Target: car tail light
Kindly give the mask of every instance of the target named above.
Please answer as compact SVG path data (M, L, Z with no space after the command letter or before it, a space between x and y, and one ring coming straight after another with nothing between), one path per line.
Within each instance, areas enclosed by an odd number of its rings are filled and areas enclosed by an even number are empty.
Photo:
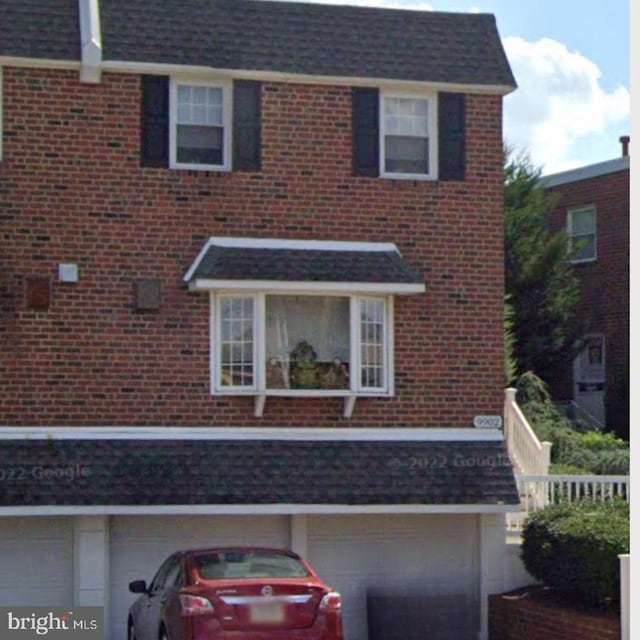
M215 612L212 603L206 598L199 596L185 594L181 594L179 597L181 605L181 612L182 616L195 616L209 614Z
M335 611L341 609L341 598L340 593L333 591L326 594L322 599L320 603L320 609L327 611Z

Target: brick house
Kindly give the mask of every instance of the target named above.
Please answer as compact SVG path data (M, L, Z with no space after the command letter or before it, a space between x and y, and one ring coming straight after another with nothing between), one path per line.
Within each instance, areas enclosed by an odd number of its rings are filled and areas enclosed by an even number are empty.
M2 480L0 484L0 604L103 605L109 638L125 638L130 579L149 578L164 557L178 547L239 543L288 546L302 553L343 596L347 639L374 637L367 628L367 596L385 589L440 601L437 620L422 620L447 638L486 638L486 595L502 590L499 554L505 514L518 501L501 431L473 429L474 416L500 416L503 396L503 252L502 97L516 87L492 16L255 1L7 0L0 5L1 140L0 405ZM25 562L47 577L36 585L24 577Z
M560 365L557 371L551 372L550 382L554 397L558 402L573 403L573 417L584 424L600 424L625 438L629 438L629 302L630 284L629 261L630 235L629 172L628 138L622 137L623 155L619 158L544 177L543 181L548 190L557 200L549 221L552 230L566 229L570 242L581 242L582 246L573 262L579 279L581 295L577 315L583 344L576 358Z

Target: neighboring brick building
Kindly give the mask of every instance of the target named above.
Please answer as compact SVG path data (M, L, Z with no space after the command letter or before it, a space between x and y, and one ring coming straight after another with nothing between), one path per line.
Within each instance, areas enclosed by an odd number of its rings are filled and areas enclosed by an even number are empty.
M451 637L486 637L486 593L500 590L500 567L492 560L505 511L518 501L500 432L471 429L475 415L500 416L503 402L503 244L502 97L516 88L492 15L387 10L244 0L48 0L6 0L0 4L1 145L0 412L3 464L17 461L25 482L0 486L0 538L11 542L0 587L0 603L82 604L110 602L107 615L114 640L126 633L127 580L148 575L174 547L237 540L298 548L343 592L349 640L366 637L366 590L384 583L452 595ZM48 533L38 555L49 580L35 596L32 583L19 592L15 578L30 540L40 540L45 523ZM60 465L75 470L71 489L58 472Z
M544 177L544 184L558 201L549 221L553 230L566 230L572 242L582 242L574 263L580 282L580 299L577 314L584 345L575 361L567 363L552 375L550 380L554 398L560 402L574 402L579 408L573 417L588 425L590 421L583 411L594 417L600 424L624 437L629 438L629 283L630 215L628 138L623 138L623 157Z

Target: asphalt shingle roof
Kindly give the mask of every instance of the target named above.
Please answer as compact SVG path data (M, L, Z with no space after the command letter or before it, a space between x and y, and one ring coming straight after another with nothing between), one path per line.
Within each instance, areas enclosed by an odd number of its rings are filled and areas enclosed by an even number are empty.
M519 503L513 473L503 441L413 441L180 440L4 440L0 449L0 467L4 474L0 487L0 506L83 505L208 505L311 504L334 505L513 505Z
M413 271L397 251L344 251L297 249L273 249L224 247L211 245L198 265L191 279L241 280L319 282L414 283L424 283L424 278Z
M78 0L1 0L0 5L0 55L55 60L80 60L80 33L78 9Z
M104 0L99 3L104 60L202 66L220 69L258 71L354 78L391 79L515 87L515 82L499 37L494 15L482 14L415 11L265 0ZM4 0L0 5L0 55L79 60L78 12L77 0Z

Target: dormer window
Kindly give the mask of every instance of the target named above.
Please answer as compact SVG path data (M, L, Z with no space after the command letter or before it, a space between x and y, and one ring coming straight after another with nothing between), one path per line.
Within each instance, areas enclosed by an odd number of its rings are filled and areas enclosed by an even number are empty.
M244 239L240 238L211 238L185 277L191 289L209 291L211 304L211 383L213 395L256 395L256 413L261 414L266 396L336 396L345 398L345 415L350 415L356 396L391 396L394 392L393 365L393 312L395 295L424 292L424 282L408 267L393 244Z

